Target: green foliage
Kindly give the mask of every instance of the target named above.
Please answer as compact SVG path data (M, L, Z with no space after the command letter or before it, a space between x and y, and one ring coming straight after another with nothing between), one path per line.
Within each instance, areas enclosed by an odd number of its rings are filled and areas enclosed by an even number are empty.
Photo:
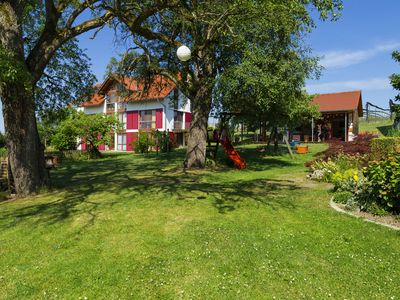
M343 191L339 192L336 192L334 195L334 202L344 204L348 203L349 199L353 197L353 193L348 191Z
M151 148L151 147L155 146L154 133L146 132L139 131L137 140L133 142L133 145L132 145L136 153L147 153Z
M119 129L121 125L117 118L113 115L95 114L89 115L79 112L72 111L69 117L61 122L56 134L53 136L52 145L59 150L74 150L77 146L78 140L84 141L88 146L88 152L91 157L101 156L98 150L98 146L102 144L110 144L112 136L112 132Z
M390 77L390 81L393 88L400 91L400 74L392 74ZM392 53L392 57L395 61L400 63L400 53L399 51L395 51ZM400 101L400 94L398 94L397 96L396 94L395 100ZM397 104L396 109L400 110L400 105L399 107ZM396 115L399 115L399 111L398 112L397 110Z
M91 63L90 59L83 50L79 48L78 39L72 39L67 42L57 51L55 56L50 60L45 70L43 75L36 85L35 94L37 110L41 111L58 110L72 103L76 104L87 99L88 95L93 93L93 89L96 79L91 70Z
M371 198L370 202L375 202L381 207L388 211L400 211L400 157L396 155L388 158L379 162L375 161L369 163L368 165L363 171L364 176L367 177L370 183L371 191Z
M1 131L0 134L0 148L5 148L6 146L6 140L5 136Z
M386 136L391 137L400 137L400 130L396 128L390 128L387 132Z
M166 131L157 131L156 134L158 145L161 152L169 152L173 150L173 144L170 137L168 132Z
M8 155L8 150L6 148L2 147L0 149L0 157L2 158L6 158Z
M373 159L378 160L385 159L391 155L396 154L400 152L400 137L383 137L381 138L373 139L371 142L371 155Z
M26 68L25 64L20 61L21 60L16 59L12 53L0 45L0 89L3 84L18 83L20 82L25 83L25 88L30 88L30 80L31 78Z

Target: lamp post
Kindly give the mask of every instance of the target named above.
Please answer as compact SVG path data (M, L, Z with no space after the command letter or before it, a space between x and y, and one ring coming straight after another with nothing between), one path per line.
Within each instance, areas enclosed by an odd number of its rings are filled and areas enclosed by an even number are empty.
M183 45L177 49L177 50L176 54L180 61L184 62L188 61L191 57L191 51L187 46Z

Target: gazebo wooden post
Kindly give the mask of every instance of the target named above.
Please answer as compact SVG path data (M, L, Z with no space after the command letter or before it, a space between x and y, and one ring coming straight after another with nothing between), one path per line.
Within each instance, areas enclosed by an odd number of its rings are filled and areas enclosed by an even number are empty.
M348 140L348 131L347 112L345 112L345 142L349 141Z
M314 118L312 118L311 123L311 128L312 142L314 142Z

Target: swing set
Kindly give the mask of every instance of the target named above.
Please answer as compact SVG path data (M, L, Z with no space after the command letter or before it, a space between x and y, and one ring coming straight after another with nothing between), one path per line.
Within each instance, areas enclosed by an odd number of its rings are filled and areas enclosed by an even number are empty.
M246 162L238 153L234 148L232 144L229 139L227 126L229 121L234 115L238 115L237 113L221 112L220 115L220 130L214 129L216 130L209 129L207 132L207 151L211 157L215 160L217 155L219 144L221 144L224 149L230 160L232 160L236 168L241 169L246 169Z

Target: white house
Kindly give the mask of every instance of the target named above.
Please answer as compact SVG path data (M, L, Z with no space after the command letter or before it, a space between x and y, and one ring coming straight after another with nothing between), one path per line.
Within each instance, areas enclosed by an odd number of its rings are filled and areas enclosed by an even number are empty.
M178 146L186 144L185 137L185 131L189 129L191 120L190 103L189 99L183 95L172 81L165 77L159 76L155 76L151 82L145 88L144 84L134 79L125 77L121 79L116 76L110 76L101 84L96 85L97 91L89 101L84 102L77 107L77 110L82 111L86 114L94 114L98 113L111 114L116 114L124 127L122 131L114 133L114 140L109 146L101 145L98 150L132 151L132 142L137 139L139 131L149 131L153 130L168 131L171 139L173 139ZM86 150L86 145L82 143L78 149L82 150Z

